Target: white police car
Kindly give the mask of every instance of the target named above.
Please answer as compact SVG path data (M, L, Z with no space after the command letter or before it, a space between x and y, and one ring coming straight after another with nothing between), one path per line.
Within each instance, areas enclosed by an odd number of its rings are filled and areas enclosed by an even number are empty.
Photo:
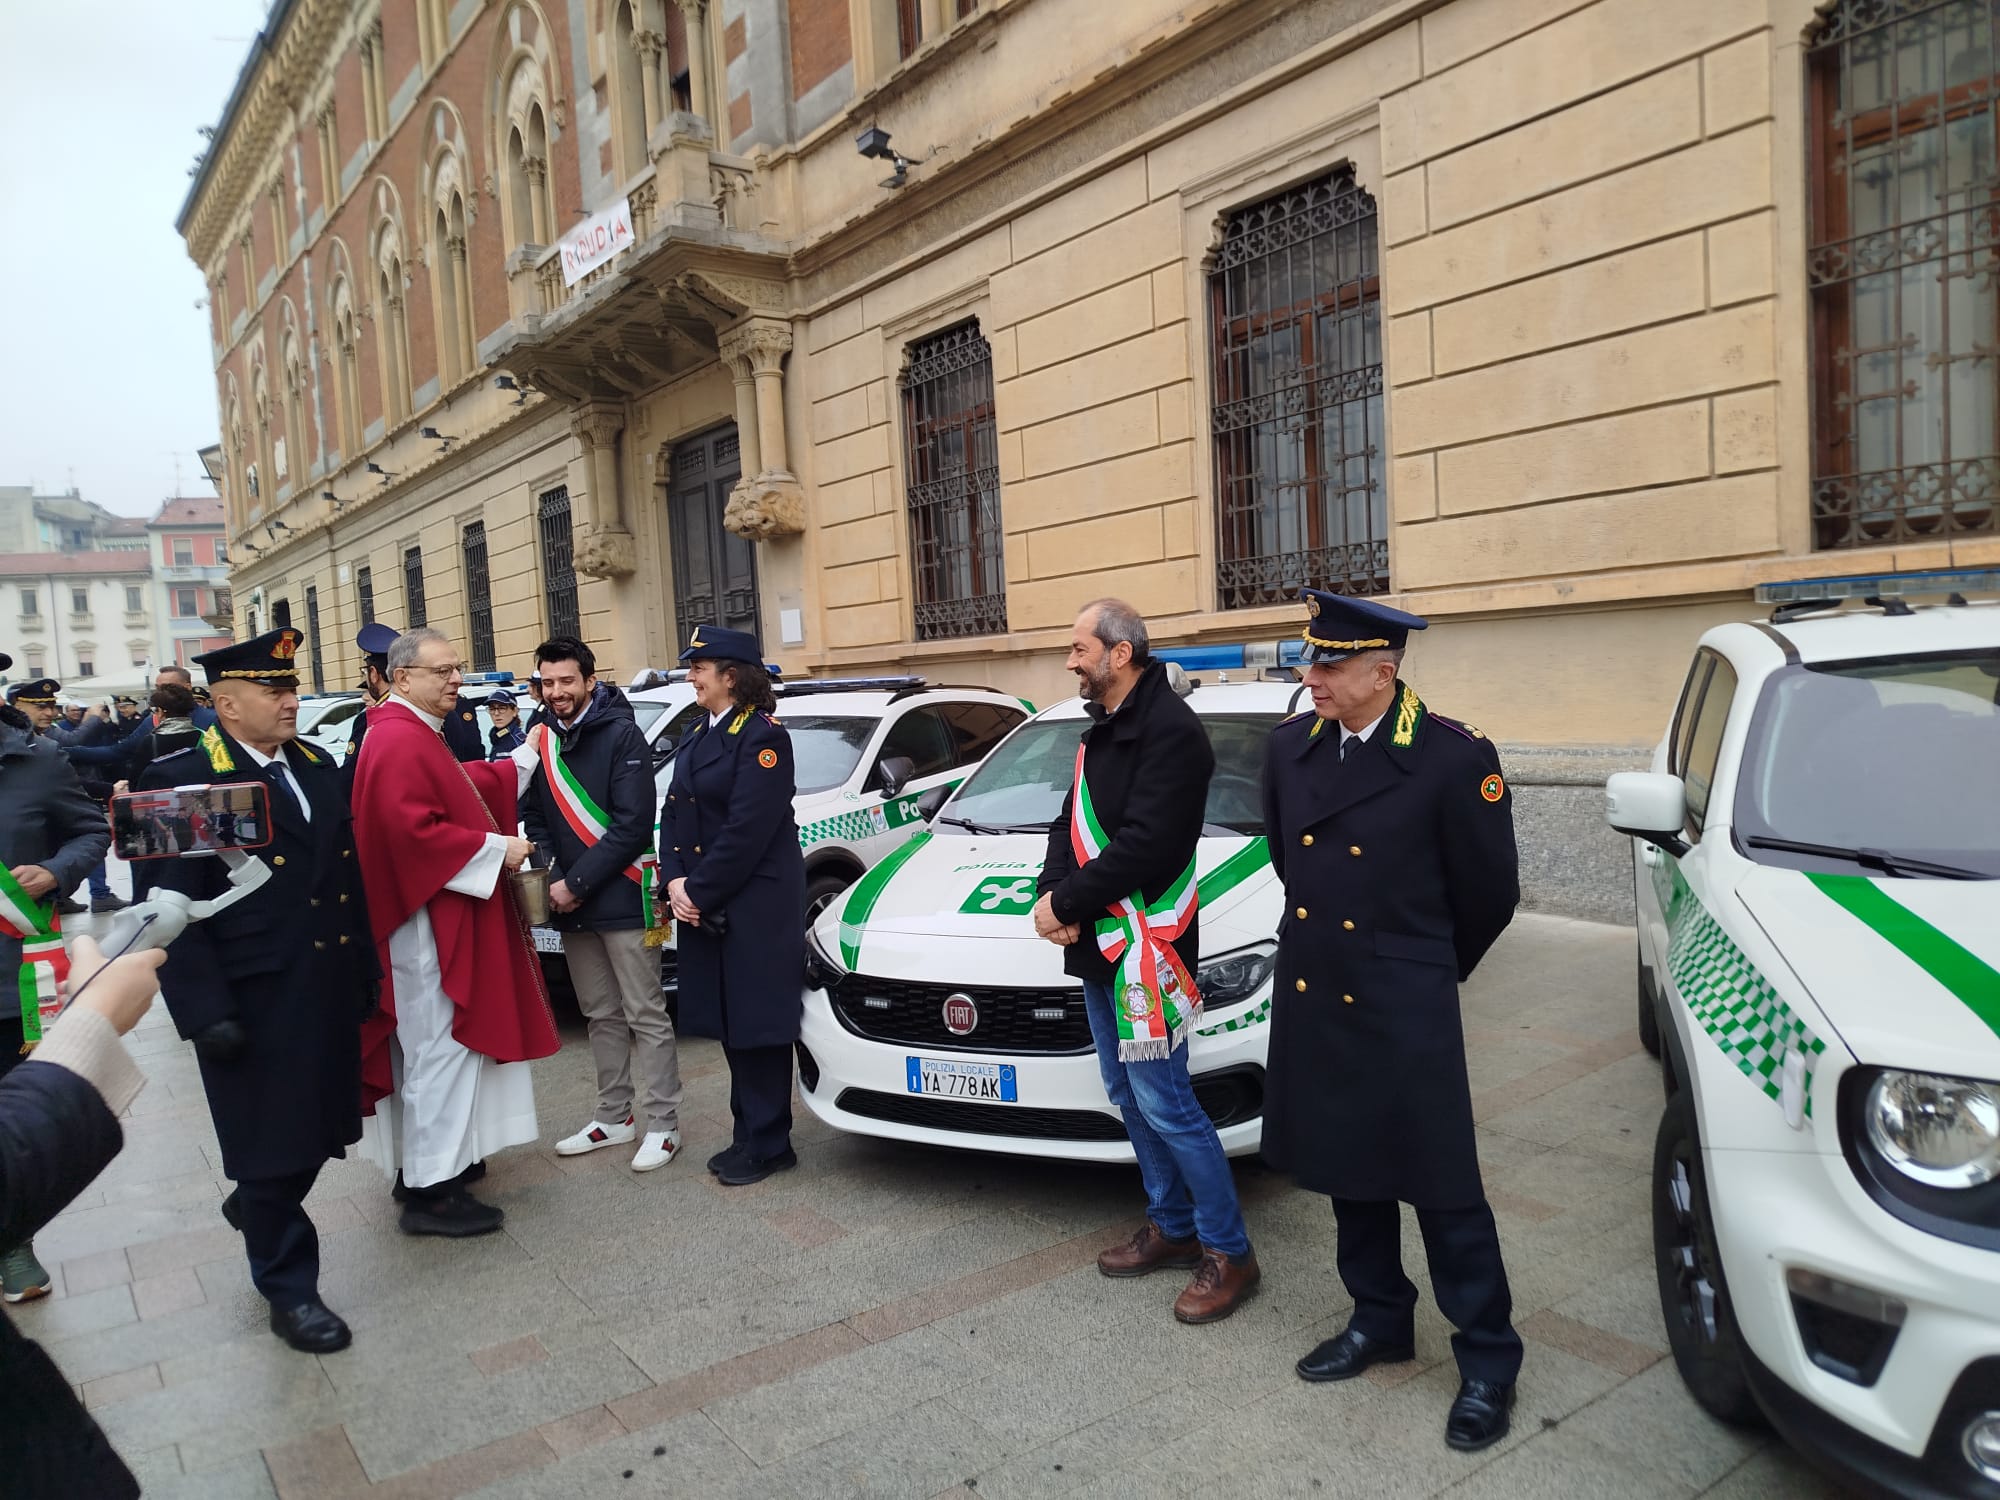
M1088 722L1080 699L1050 707L1013 732L948 799L941 798L928 828L895 851L820 916L808 933L808 978L800 1052L801 1097L816 1116L843 1130L917 1142L1078 1160L1133 1161L1127 1134L1103 1087L1079 985L1062 972L1062 950L1035 936L1030 918L1050 827L1071 784L1078 741ZM1263 837L1260 788L1265 739L1303 693L1293 684L1247 682L1193 687L1186 698L1207 727L1218 758L1197 858L1204 1015L1188 1045L1194 1091L1233 1155L1259 1147L1276 932L1283 898Z
M1781 605L1768 622L1721 625L1704 635L1651 772L1614 775L1606 791L1610 825L1635 837L1641 1030L1663 1059L1667 1099L1654 1154L1653 1212L1657 1273L1670 1347L1688 1389L1711 1414L1741 1422L1762 1412L1809 1457L1851 1482L1898 1494L2000 1497L2000 694L2000 603L1965 600L2000 588L1997 572L1823 580L1761 587L1759 598Z

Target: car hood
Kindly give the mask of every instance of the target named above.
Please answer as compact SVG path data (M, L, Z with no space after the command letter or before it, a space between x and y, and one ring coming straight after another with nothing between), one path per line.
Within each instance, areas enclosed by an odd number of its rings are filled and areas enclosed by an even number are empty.
M1739 897L1852 1052L1864 1063L2000 1078L2000 882L1832 875L1759 867L1738 888Z
M1061 949L1034 936L1031 917L1047 842L1044 835L940 836L925 831L883 860L825 912L816 929L822 948L848 968L889 977L936 975L941 948L967 940L982 943L982 963L1000 962L1011 980L1025 986L1064 985ZM1203 954L1211 956L1273 935L1276 917L1271 898L1260 904L1254 898L1277 889L1264 839L1235 836L1201 839L1196 857ZM1007 944L1004 957L992 945Z

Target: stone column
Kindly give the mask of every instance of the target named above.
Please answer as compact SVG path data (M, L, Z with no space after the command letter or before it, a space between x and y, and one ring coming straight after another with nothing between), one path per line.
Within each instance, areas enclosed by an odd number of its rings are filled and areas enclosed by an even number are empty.
M548 202L546 183L548 169L546 159L528 154L522 158L521 169L528 184L531 203L531 221L530 231L533 243L540 246L551 244Z
M466 240L462 234L448 237L447 248L455 287L457 291L456 310L458 326L454 331L464 353L465 368L459 374L469 376L478 365L476 330L473 311Z
M803 532L805 513L803 488L788 467L783 400L782 364L793 343L789 325L776 318L751 318L723 336L719 346L735 377L743 477L732 491L723 524L734 533L763 543Z
M572 432L584 447L589 481L585 505L572 510L575 526L574 565L578 573L595 578L623 578L636 571L636 548L624 515L619 478L619 439L626 422L621 408L607 404L590 404L577 409L571 416Z
M921 43L928 43L943 36L950 25L949 14L955 7L955 0L921 0Z
M762 461L758 476L790 480L794 478L789 469L785 429L782 365L793 344L790 327L774 319L756 319L749 326L749 358L755 379Z
M642 66L642 89L646 140L650 142L659 124L661 116L661 95L660 61L665 42L658 33L647 31L635 31L631 37L631 44L638 55Z
M688 60L690 111L705 120L720 141L720 122L708 96L707 78L709 58L705 24L706 0L675 0L683 16Z
M729 368L733 379L741 471L744 479L753 478L761 469L761 450L758 405L753 368L749 355L749 331L747 325L723 334L718 341L720 355Z

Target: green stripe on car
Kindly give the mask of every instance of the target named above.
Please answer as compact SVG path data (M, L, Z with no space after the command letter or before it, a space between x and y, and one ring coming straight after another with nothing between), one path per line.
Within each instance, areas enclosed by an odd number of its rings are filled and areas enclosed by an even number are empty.
M857 962L862 932L868 917L890 879L931 837L926 829L906 842L862 876L851 888L842 909L839 924L839 938L843 965L851 970Z
M1208 905L1270 865L1268 842L1265 837L1257 837L1198 880L1198 904Z
M1867 876L1808 873L1806 878L1816 888L1900 952L1964 1004L1990 1029L2000 1036L2000 972L1893 897Z

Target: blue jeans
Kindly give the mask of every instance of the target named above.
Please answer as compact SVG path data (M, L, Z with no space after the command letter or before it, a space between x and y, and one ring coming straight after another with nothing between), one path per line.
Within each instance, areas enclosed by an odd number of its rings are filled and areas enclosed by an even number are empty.
M101 861L88 872L87 879L88 888L93 899L108 899L113 894L108 885L106 863Z
M1248 1254L1250 1246L1231 1170L1216 1130L1194 1097L1189 1076L1186 1042L1166 1059L1123 1062L1118 1057L1118 1030L1110 987L1087 979L1083 984L1088 1016L1107 1096L1120 1110L1134 1148L1148 1200L1148 1215L1165 1236L1177 1240L1198 1237L1201 1244L1236 1259Z

